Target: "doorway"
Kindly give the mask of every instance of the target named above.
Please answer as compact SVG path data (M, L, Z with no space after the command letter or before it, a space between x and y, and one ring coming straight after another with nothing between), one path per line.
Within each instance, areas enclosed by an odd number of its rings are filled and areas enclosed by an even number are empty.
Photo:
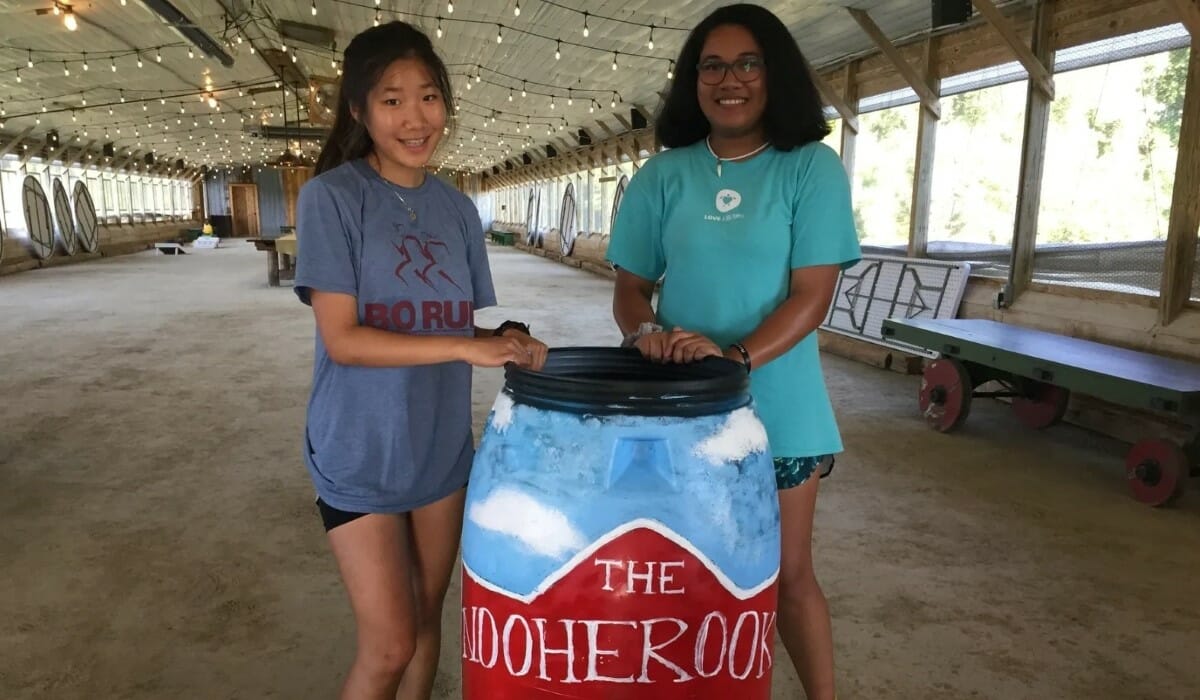
M230 189L230 212L232 220L232 237L246 237L255 238L260 236L260 228L257 184L231 184Z

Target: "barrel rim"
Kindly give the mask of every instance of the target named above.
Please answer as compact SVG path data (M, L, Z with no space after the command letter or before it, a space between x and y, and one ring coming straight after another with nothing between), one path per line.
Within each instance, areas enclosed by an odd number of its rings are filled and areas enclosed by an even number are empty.
M510 363L505 370L505 391L514 401L545 409L588 414L616 414L689 417L722 413L749 405L751 401L749 376L741 364L725 358L710 357L697 362L684 364L656 364L646 359L635 348L585 347L550 348L544 369L535 371ZM587 367L599 374L629 372L629 379L614 379L611 375L592 378L566 374L556 374L555 370L568 372ZM661 377L652 379L638 378L639 373Z

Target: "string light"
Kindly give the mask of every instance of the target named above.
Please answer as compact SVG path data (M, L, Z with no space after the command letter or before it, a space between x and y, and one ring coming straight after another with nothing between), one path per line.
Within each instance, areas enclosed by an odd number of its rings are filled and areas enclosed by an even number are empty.
M652 23L650 26L649 32L648 49L653 51L654 47L654 40L653 36L655 27Z
M611 66L613 71L616 71L618 68L617 58L618 54L615 50L613 56L612 66Z
M498 29L496 39L497 44L502 43L503 39L502 32L503 28L503 24L497 24Z
M311 8L311 12L312 16L316 16L318 12L317 10L316 1L314 0L312 2Z
M453 0L448 0L447 5L447 12L452 15L454 11L454 7Z
M561 59L561 40L556 40L556 44L555 57L556 61Z
M514 16L520 16L521 10L519 2L519 0L517 0L517 1L514 8Z
M436 35L439 39L443 37L442 19L439 15L437 19L437 24Z
M583 14L583 25L582 34L585 38L589 37L590 33L587 20L588 20L589 13L586 10Z

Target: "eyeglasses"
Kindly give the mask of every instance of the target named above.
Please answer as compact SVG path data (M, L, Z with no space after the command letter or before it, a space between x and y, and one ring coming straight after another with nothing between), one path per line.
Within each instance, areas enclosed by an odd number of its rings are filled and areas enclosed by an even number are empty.
M760 78L763 68L761 59L754 57L745 57L731 63L719 61L704 61L697 66L700 82L709 85L717 85L723 82L728 72L732 70L734 77L742 83L752 82Z

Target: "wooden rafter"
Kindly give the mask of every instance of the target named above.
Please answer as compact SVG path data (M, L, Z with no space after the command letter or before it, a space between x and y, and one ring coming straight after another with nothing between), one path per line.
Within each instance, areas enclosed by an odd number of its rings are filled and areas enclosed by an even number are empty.
M71 162L75 164L82 164L84 158L89 152L92 147L96 142L96 139L91 140L76 153L74 158Z
M859 123L857 114L843 98L834 91L832 87L825 78L815 71L809 70L815 84L823 99L839 113L843 122L843 126L855 134L859 133Z
M0 150L0 157L14 152L21 144L28 135L32 132L34 127L28 127L18 135L9 140Z
M992 0L971 0L972 4L998 33L1013 51L1026 70L1031 79L1049 99L1054 100L1055 88L1053 79L1048 66L1036 57L1030 47L1019 37L1013 24L996 6Z
M855 8L846 9L892 64L918 96L924 108L935 116L941 118L940 100L938 96L886 36L866 11Z

